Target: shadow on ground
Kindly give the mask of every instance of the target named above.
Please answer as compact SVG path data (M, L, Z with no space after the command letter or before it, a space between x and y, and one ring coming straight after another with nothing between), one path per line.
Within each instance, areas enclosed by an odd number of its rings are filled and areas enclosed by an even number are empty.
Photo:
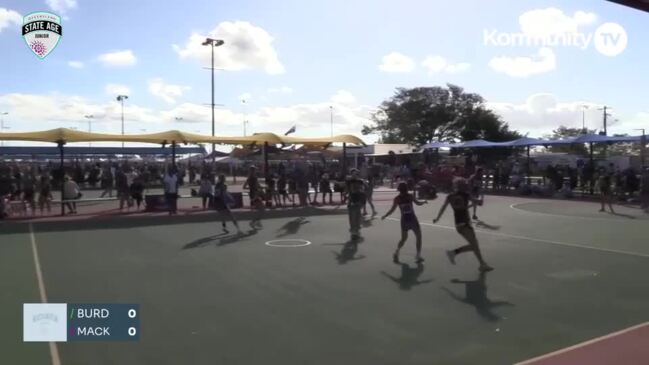
M255 228L251 228L250 230L239 233L235 233L231 234L225 233L209 236L203 238L197 239L184 245L182 250L197 248L213 245L219 247L238 242L244 240L249 237L256 235L260 231Z
M36 232L78 231L112 229L123 229L147 226L152 226L214 222L220 218L217 212L169 216L165 213L143 216L96 216L85 219L76 219L42 222L31 222ZM285 218L311 216L342 215L347 213L347 209L339 209L307 207L280 210L265 210L263 219ZM0 223L0 234L24 233L28 231L29 221L6 221ZM244 221L253 219L257 213L249 210L233 212L237 220Z
M381 271L381 274L391 280L399 286L399 289L406 291L411 289L416 286L429 283L433 281L432 279L419 280L419 278L422 274L424 270L424 266L423 263L417 263L415 267L411 267L409 264L403 263L397 263L401 268L401 275L402 276L398 277L391 275L384 271Z
M503 300L492 300L488 298L486 281L487 273L485 272L481 272L476 280L467 281L456 279L451 280L452 283L457 284L464 284L465 290L465 298L461 297L451 290L445 287L442 287L453 299L466 304L474 306L478 315L488 321L495 322L501 320L501 317L492 312L493 309L501 306L514 306L514 304Z

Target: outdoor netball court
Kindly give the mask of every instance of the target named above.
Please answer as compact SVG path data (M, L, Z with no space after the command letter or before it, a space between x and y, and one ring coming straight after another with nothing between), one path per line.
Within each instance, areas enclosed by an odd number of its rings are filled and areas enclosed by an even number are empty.
M618 207L619 216L597 212L599 205L590 202L527 199L489 196L479 214L478 236L487 260L497 270L481 276L474 256L460 256L455 267L447 261L444 251L463 243L452 227L451 211L436 225L430 221L441 205L441 198L417 209L424 235L424 265L414 264L414 240L407 242L399 265L390 258L399 235L398 214L382 222L379 217L365 222L364 241L356 247L347 245L347 219L345 209L313 208L268 212L260 230L248 227L249 214L242 212L243 237L222 233L214 213L171 216L164 215L97 218L76 217L65 221L0 223L0 364L15 364L512 364L543 356L527 364L649 364L649 330L641 324L649 321L649 219L634 207ZM22 343L22 303L46 301L54 303L140 303L141 337L138 343ZM390 194L381 194L377 207L380 213L388 211Z

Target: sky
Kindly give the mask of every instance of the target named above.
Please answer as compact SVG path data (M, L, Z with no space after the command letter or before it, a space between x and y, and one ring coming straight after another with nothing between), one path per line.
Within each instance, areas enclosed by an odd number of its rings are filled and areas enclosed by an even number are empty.
M216 134L242 136L247 119L247 133L270 132L282 134L295 124L299 136L329 135L332 118L334 133L358 134L382 101L393 95L396 87L443 86L450 82L483 96L488 106L513 128L532 137L541 137L561 125L602 129L602 105L610 107L610 133L640 134L635 128L649 128L649 108L644 91L649 83L649 74L645 72L649 57L649 14L602 0L549 1L545 0L444 1L332 0L241 0L234 2L206 0L163 1L145 0L0 0L0 106L5 132L38 130L64 127L118 133L121 127L121 110L115 96L128 95L124 105L125 133L154 132L171 129L210 134L211 122L210 48L201 45L206 36L225 40L223 45L214 49ZM43 10L60 16L63 34L56 48L44 59L35 56L21 35L24 15ZM368 142L376 141L377 135L362 136ZM580 44L574 39L591 40Z

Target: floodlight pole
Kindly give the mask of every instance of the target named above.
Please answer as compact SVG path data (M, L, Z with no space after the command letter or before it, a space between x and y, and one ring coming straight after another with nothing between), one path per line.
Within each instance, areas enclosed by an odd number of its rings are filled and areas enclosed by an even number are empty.
M223 45L225 41L218 39L206 38L202 45L211 47L211 106L212 110L211 112L212 132L212 136L215 137L215 115L214 110L215 106L214 97L214 48ZM216 151L215 150L215 143L212 143L212 152Z
M331 137L333 137L333 106L329 106L330 110L330 125L331 133Z
M116 100L121 102L121 135L124 136L124 100L128 99L128 96L126 95L118 95ZM122 148L124 148L124 141L122 141Z
M635 129L642 131L642 133L640 141L640 149L641 165L643 172L645 168L646 144L647 144L645 130L644 128Z
M61 196L60 200L61 204L61 216L65 216L64 191L65 176L64 163L64 142L62 141L58 141L58 146L60 154L60 161L61 179L61 183L60 190Z
M0 113L0 133L3 133L6 128L5 129L4 122L4 116L10 114L7 112L4 112ZM0 141L0 146L4 146L4 140L2 141Z
M86 118L88 122L88 133L92 133L92 125L91 127L92 119L95 117L92 115L84 115L84 118ZM91 147L91 142L89 142L88 146Z

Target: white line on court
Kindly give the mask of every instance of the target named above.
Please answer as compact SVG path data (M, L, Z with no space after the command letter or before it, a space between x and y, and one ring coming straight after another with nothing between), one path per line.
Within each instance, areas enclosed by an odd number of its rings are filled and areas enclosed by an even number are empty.
M589 340L566 348L559 350L531 359L521 362L514 364L517 365L530 365L537 362L574 350L599 342L634 331L641 328L649 326L649 321L641 324L616 332Z
M611 220L620 221L625 221L622 219L614 219L602 217L589 217L570 215L541 212L537 212L516 207L523 204L528 204L531 202L523 202L521 203L515 203L510 205L510 208L517 211L526 213L531 214L535 214L556 217L560 217L590 220L600 220L613 221ZM634 221L633 219L628 221Z
M477 232L479 232L496 236L511 238L536 242L558 245L560 246L585 249L603 252L627 255L649 258L649 254L646 254L628 251L619 250L602 248L580 244L540 239L528 237L484 230L476 229ZM455 230L455 227L428 223L420 223L420 225L424 225L432 227ZM388 220L399 221L397 218L387 218Z
M42 303L47 303L48 301L44 282L40 263L36 241L32 223L29 223L29 229L34 262L37 279L39 288L40 298ZM52 363L52 365L61 365L60 357L57 346L55 342L49 342L49 347Z

